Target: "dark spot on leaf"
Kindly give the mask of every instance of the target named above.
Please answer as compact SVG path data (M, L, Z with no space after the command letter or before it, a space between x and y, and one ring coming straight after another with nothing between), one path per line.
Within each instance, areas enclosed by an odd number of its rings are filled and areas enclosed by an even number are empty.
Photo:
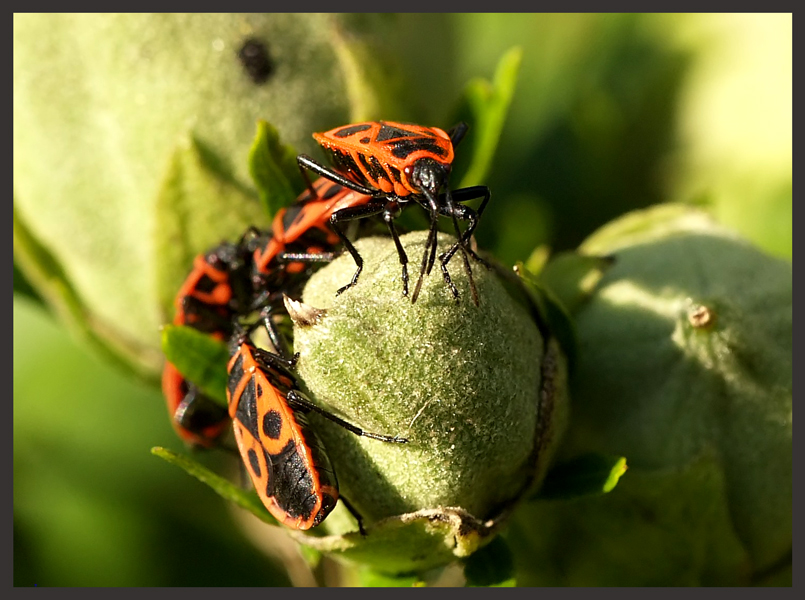
M416 132L398 128L388 125L384 123L381 127L376 139L379 142L393 139L409 137L420 137L423 133L416 130Z

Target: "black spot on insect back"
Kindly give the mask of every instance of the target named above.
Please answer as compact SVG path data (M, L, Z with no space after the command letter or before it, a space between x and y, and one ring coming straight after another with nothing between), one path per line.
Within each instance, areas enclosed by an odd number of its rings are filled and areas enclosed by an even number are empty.
M310 465L296 447L292 446L293 442L289 442L290 448L278 455L271 457L274 476L273 481L274 485L273 493L278 505L292 517L301 516L306 519L310 517L317 501L316 491Z
M387 165L388 172L390 173L395 182L400 183L402 182L400 170L391 165Z
M256 453L254 449L249 449L247 453L248 454L249 464L253 474L258 478L260 478L262 474L262 470Z
M353 181L363 184L368 182L361 172L354 160L350 155L331 148L323 148L324 151L328 156L331 162L336 168L339 171Z
M236 412L236 417L240 422L252 435L255 439L259 439L258 420L254 377L251 377L245 387L238 401Z
M376 139L377 142L400 138L411 137L419 137L423 134L419 131L414 132L402 129L385 124L384 123L381 127Z
M238 356L230 371L228 378L228 386L229 396L233 397L233 401L239 401L239 399L234 397L238 385L244 374L243 367L243 355L238 353Z
M278 439L281 433L283 424L281 415L275 410L269 410L264 416L262 425L264 434L271 439Z
M238 51L237 56L243 68L253 83L260 85L266 82L274 70L265 44L256 38L247 38Z
M373 156L369 156L367 157L359 153L358 158L363 165L372 181L375 185L382 178L388 179L388 177L380 162Z
M347 126L340 129L334 133L334 137L342 138L349 137L357 133L371 129L371 124L360 124Z
M426 151L437 156L442 157L446 154L445 150L438 145L435 141L426 138L412 139L404 139L396 141L390 142L393 156L403 159L413 152L420 151Z

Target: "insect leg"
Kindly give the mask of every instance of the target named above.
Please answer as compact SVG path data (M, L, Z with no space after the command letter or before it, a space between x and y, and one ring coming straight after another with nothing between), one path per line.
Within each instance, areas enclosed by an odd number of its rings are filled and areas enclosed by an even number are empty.
M346 507L356 520L361 534L364 538L367 534L364 528L362 516L360 514L349 501L345 498L343 494L339 494L340 499Z
M489 189L485 186L474 186L460 189L453 192L453 199L459 202L466 202L475 198L484 197L477 211L463 205L454 205L454 211L458 219L468 220L470 223L460 240L455 243L448 251L442 254L439 258L446 264L458 249L460 243L464 244L471 256L479 262L489 268L491 267L466 245L472 235L485 208L488 203L491 196Z
M460 246L462 253L462 257L470 288L472 299L475 306L479 306L479 298L469 262L468 254L466 246L464 242L463 235L460 229L456 215L456 212L449 189L446 194L448 200L447 205L450 212L450 217L454 226L457 238L457 242ZM452 283L444 261L440 261L443 274L457 302L458 300L458 291Z
M380 192L376 189L367 187L359 184L349 179L342 174L336 171L323 166L307 155L301 154L297 156L297 162L304 178L308 184L308 188L313 196L317 195L306 171L312 171L320 176L324 177L347 188L362 194L372 196L378 196Z
M394 226L394 221L399 215L401 211L399 204L395 201L391 201L386 207L384 211L383 216L396 247L399 259L402 266L403 296L408 296L409 279L407 267L408 259L397 232Z
M294 353L290 359L278 353L268 351L262 348L254 347L252 350L254 357L262 363L266 368L273 367L280 370L287 375L292 375L299 357L299 353ZM262 322L268 331L269 328L274 329L273 333L269 332L269 337L272 338L272 344L275 344L273 337L277 337L278 343L284 345L283 341L274 327L273 323L269 324L270 318L265 320L256 322L252 327L259 326Z
M385 210L386 207L384 199L376 198L364 205L344 208L333 213L329 220L330 227L343 244L345 248L351 255L357 266L357 269L349 283L337 290L336 295L339 295L356 284L363 267L363 260L357 250L339 225L341 223L364 218L375 215Z
M282 262L290 263L291 262L306 262L310 263L327 262L331 262L341 254L337 252L304 253L286 253L284 252L277 255L277 259Z
M407 443L408 439L397 436L391 436L368 432L355 425L348 422L318 406L312 402L298 390L290 390L287 395L287 401L292 408L297 408L308 411L312 411L317 413L354 434L376 440L392 443Z
M426 196L428 203L426 207L430 212L431 218L431 223L424 253L419 277L411 299L412 304L416 302L426 273L429 274L433 264L435 257L437 242L438 212L438 206L434 199Z
M271 317L276 310L275 304L279 296L275 295L272 302L262 307L258 320L252 323L245 325L235 320L233 327L233 332L230 338L230 344L243 344L246 340L250 342L249 337L253 331L262 325L265 329L275 352L271 352L254 347L254 354L259 355L265 362L281 369L289 374L295 367L298 355L294 354L291 358L287 358L290 353L284 338L279 332ZM257 310L255 305L252 309Z
M272 314L276 309L271 303L261 310L259 323L262 322L278 358L287 369L294 369L298 355L294 355L291 359L286 358L289 354L286 341L277 329L276 325L271 318Z

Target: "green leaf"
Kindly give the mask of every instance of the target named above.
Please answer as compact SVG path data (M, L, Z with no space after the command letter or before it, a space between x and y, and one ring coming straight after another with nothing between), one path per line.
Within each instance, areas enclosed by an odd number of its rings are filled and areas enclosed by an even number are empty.
M588 453L556 466L548 473L541 487L531 499L538 500L544 500L567 499L604 494L610 492L617 484L620 478L627 471L627 465L624 457L593 453Z
M549 289L572 316L593 291L606 270L614 264L614 257L608 256L596 256L584 255L569 251L556 254L542 269L537 280L542 287Z
M226 406L226 397L227 375L226 366L229 359L229 352L226 344L190 327L175 325L165 325L162 331L162 346L167 360L173 364L183 376L198 386L201 391L224 406Z
M460 179L460 187L482 184L488 176L511 102L517 82L523 51L521 47L515 46L506 52L499 62L492 82L482 78L472 79L467 85L457 111L458 119L472 124L472 128L465 143L470 149L463 148L457 157L456 171L464 174Z
M233 502L242 508L250 512L258 518L271 525L278 525L277 521L265 508L259 498L253 491L247 492L221 477L187 456L178 454L170 450L160 447L152 447L151 453L180 468L210 487L225 499Z
M466 585L470 587L515 587L514 575L515 567L512 553L507 541L500 536L496 536L491 542L474 553L464 561L464 573L466 580Z
M360 587L415 587L420 582L420 578L415 575L394 575L384 574L367 567L363 567L358 570L358 579Z
M515 266L515 271L518 275L530 294L531 299L535 302L539 309L540 314L546 323L549 331L556 338L563 350L568 360L568 366L572 370L576 360L577 347L575 327L572 318L563 304L553 293L539 282L536 276L527 269L522 263L518 262Z
M272 219L278 210L293 203L298 195L298 183L300 179L300 173L296 158L296 153L293 148L280 142L277 130L265 120L259 120L257 124L257 132L249 153L248 159L249 171L257 188L259 196L269 219Z
M549 246L542 244L535 248L524 263L526 269L535 276L539 275L549 260L551 251Z

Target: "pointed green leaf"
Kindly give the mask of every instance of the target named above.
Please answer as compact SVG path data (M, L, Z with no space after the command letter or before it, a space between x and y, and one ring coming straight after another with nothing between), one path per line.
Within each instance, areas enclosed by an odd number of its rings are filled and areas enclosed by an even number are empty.
M259 196L269 220L273 218L278 210L293 203L297 197L301 184L301 176L296 160L296 151L291 147L280 142L278 131L264 119L257 122L257 132L248 156L249 171L257 188Z
M482 184L488 176L516 86L523 52L522 47L516 46L505 53L499 62L492 82L481 78L472 79L466 87L457 112L459 120L463 120L471 124L472 128L457 154L455 171L464 175L460 177L460 187Z
M606 256L592 256L579 254L575 252L562 252L551 258L539 274L537 280L544 288L548 288L572 316L591 294L607 269L614 264L614 257Z
M542 244L534 249L524 263L525 268L532 274L537 277L540 274L550 258L551 251L549 246Z
M259 498L253 491L247 492L221 477L187 456L178 454L170 450L160 447L152 447L151 453L180 468L211 488L223 498L232 502L251 513L268 524L277 525L277 521L265 508Z
M175 366L183 376L198 386L201 391L224 406L226 406L226 397L227 375L226 366L229 359L229 352L226 344L190 327L175 325L165 325L162 331L162 346L167 360Z
M628 470L625 457L607 455L595 453L589 453L577 457L567 462L555 466L547 475L542 485L532 499L544 500L567 499L604 494L610 492L617 484L620 478Z
M464 573L467 587L515 587L514 571L515 569L513 556L510 547L504 538L497 536L491 542L474 553L464 561Z
M194 256L209 250L223 241L237 241L249 226L268 227L270 223L253 191L246 189L224 172L221 161L212 151L192 136L188 136L179 143L172 154L158 194L156 205L155 242L156 291L162 314L162 322L169 322L173 316L173 300L178 289L192 267Z
M540 313L552 335L557 339L567 358L569 369L573 369L576 359L576 337L575 326L571 317L561 301L554 295L552 291L541 284L535 276L519 261L515 266L515 270L528 291L532 300L537 304Z

